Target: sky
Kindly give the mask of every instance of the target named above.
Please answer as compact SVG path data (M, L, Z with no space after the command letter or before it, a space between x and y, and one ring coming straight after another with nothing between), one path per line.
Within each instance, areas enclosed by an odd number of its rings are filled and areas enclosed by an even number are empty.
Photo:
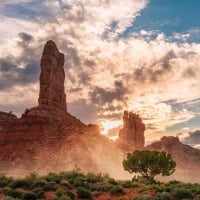
M200 0L184 0L178 1L168 0L58 0L1 0L0 9L0 111L12 111L19 116L26 109L37 105L39 89L40 60L43 47L47 40L54 40L60 51L65 54L65 71L66 75L65 86L67 97L68 111L86 123L96 123L100 125L104 134L108 128L120 127L124 110L132 111L139 114L146 125L145 137L147 142L156 140L165 135L178 135L181 140L196 147L200 147L200 33Z

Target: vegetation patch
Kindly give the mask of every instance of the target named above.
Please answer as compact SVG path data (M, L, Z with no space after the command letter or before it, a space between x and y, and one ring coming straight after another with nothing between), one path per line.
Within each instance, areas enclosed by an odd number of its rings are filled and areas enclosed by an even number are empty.
M135 200L163 200L200 199L200 184L183 183L178 181L171 181L167 183L158 182L154 181L152 182L146 179L140 178L135 178L131 180L116 180L112 178L107 175L101 174L94 174L92 173L84 174L79 171L69 171L71 172L50 173L45 176L40 176L34 173L32 173L24 178L18 179L8 178L2 175L0 177L0 181L1 185L0 194L4 200L64 200L87 199L91 199L96 200L96 199Z

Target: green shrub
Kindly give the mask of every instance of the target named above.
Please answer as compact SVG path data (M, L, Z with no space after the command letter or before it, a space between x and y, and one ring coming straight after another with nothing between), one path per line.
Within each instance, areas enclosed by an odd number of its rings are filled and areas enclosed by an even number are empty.
M86 177L76 177L72 180L70 180L70 182L73 186L78 187L83 187L88 188L88 184L89 185L85 178Z
M37 200L37 195L36 194L32 192L29 192L24 194L22 199L25 200Z
M152 188L156 190L156 192L164 192L166 188L164 185L160 184L154 184L153 183Z
M140 186L140 184L138 182L134 181L132 183L131 181L131 186L132 188L136 188Z
M9 181L8 181L5 179L1 179L0 182L0 186L1 188L5 187L9 185Z
M91 191L87 189L82 187L78 187L77 190L77 192L78 198L83 199L91 199L92 197Z
M59 197L66 195L66 191L64 189L60 188L59 187L56 191L56 196Z
M172 190L172 188L167 186L166 185L165 192L171 192Z
M94 183L102 181L103 178L102 178L100 174L98 174L96 175L92 173L88 173L85 178L86 178L86 181L90 183Z
M46 183L46 185L44 185L43 189L44 191L48 191L53 190L53 191L57 189L58 187L57 183L53 181Z
M73 193L67 190L60 188L56 190L56 195L58 198L65 197L70 197L67 199L73 200L75 196Z
M73 170L71 171L65 172L61 172L60 171L59 176L62 178L69 179L67 180L73 179L77 177L84 177L84 175L80 172L77 170Z
M170 197L169 193L165 192L161 192L163 193L156 193L156 194L153 199L154 200L170 200Z
M3 188L3 191L4 195L9 196L15 198L21 198L22 194L14 189L8 187L4 187L6 188Z
M49 183L45 180L43 179L37 179L39 180L35 180L32 186L33 188L42 187L43 187L47 184Z
M106 192L110 191L111 190L113 186L109 183L105 182L99 182L97 183L90 183L88 186L89 189L93 191Z
M67 191L67 195L69 196L71 200L74 200L75 196L71 191Z
M171 182L170 180L168 184L170 185L174 185L183 184L179 181L175 180L171 180Z
M122 187L117 185L116 185L111 189L110 193L114 195L119 194L124 194L125 193Z
M122 187L127 188L131 188L132 186L132 181L127 180L129 181L124 181L121 183Z
M140 196L137 197L135 197L131 200L154 200L154 198L148 194Z
M124 169L130 173L139 173L142 177L146 179L150 182L154 182L154 179L156 175L168 176L174 173L176 167L176 163L173 159L171 155L168 153L163 151L143 150L137 150L135 151L127 154L127 158L123 160L123 165Z
M22 200L18 198L8 197L10 196L6 196L1 200Z
M43 178L49 182L51 182L60 183L62 179L63 178L55 173L50 173L48 174Z
M200 184L195 183L195 184L192 185L192 187L190 187L191 192L195 194L196 195L198 195L199 194L200 196ZM189 189L189 188L188 187L188 189Z
M61 185L69 189L72 189L73 188L71 184L66 180L62 180L60 183L60 185Z
M174 198L177 199L181 199L192 198L192 192L190 190L183 188L180 188L176 189L173 193Z
M108 183L109 183L113 185L117 185L118 184L116 180L112 178L111 177L108 181Z
M31 183L27 180L23 179L20 179L16 180L10 183L10 187L14 189L17 188L22 188L27 189L31 188Z
M60 197L56 197L52 200L72 200L69 196L65 195Z
M3 187L1 188L8 186L13 180L10 178L6 178L8 177L2 176L0 174L0 187Z
M44 196L44 192L42 187L36 187L38 188L34 188L32 191L36 194L37 198L43 198Z

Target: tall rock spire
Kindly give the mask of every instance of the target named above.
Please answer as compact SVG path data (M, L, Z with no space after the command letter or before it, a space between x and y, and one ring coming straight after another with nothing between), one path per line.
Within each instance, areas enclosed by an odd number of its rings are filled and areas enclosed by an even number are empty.
M129 150L130 147L130 150L136 149L140 149L144 147L144 136L145 126L140 117L136 114L131 112L125 111L124 110L123 121L123 127L124 128L120 129L119 136L119 141L122 146L126 146Z
M40 90L39 97L38 101L39 105L47 105L64 109L65 110L67 109L66 100L66 96L64 86L65 75L64 70L64 54L60 53L55 43L51 40L48 40L44 47L42 56L41 60L41 64L40 85Z

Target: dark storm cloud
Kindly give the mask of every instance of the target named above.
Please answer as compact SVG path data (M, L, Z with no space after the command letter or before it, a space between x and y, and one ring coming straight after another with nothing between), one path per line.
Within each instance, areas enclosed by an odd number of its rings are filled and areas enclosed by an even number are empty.
M195 112L200 112L200 98L195 98L197 99L188 100L190 101L177 102L177 100L172 100L174 99L170 100L161 102L162 103L164 103L172 106L173 110L177 111L180 110L187 108L188 111Z
M189 134L189 136L188 136L183 139L183 143L189 144L195 146L196 145L200 145L200 130L195 130L197 131L191 132Z
M163 80L163 76L167 73L171 71L171 67L170 62L171 59L176 58L176 57L175 53L171 50L172 51L167 52L165 56L159 60L155 61L151 66L143 66L140 68L135 70L134 75L134 79L141 82L148 81L152 83L159 82L157 81Z
M162 59L155 63L154 64L153 66L148 69L148 72L150 75L151 82L158 82L156 81L162 80L162 76L166 73L170 72L171 68L170 61L171 59L176 58L176 56L174 52L173 51L169 51ZM162 67L159 69L154 70L154 66L157 66L155 65L159 65Z
M65 57L65 66L69 69L73 67L74 68L79 68L83 63L83 59L79 54L79 52L77 48L73 43L66 39L67 40L63 40L65 41L59 39L57 35L56 35L54 31L48 33L49 36L47 37L54 41L57 45L58 49L63 53L64 53ZM70 38L72 37L70 36L69 36Z
M20 32L19 34L18 32L18 36L24 41L28 42L34 39L33 36L24 32Z
M12 69L16 67L14 63L11 61L13 61L16 59L12 56L8 56L4 58L1 58L0 61L0 70L2 73L11 71Z
M103 105L101 104L112 102L113 100L124 101L125 95L127 93L127 89L123 86L122 82L116 81L115 80L114 86L114 90L108 90L103 88L97 87L91 92L90 93L91 100L96 104Z
M21 60L16 61L15 59L12 60L8 58L10 57L7 57L3 59L0 59L0 69L1 73L0 78L0 88L1 90L5 90L14 86L19 85L29 84L34 82L38 81L39 67L38 69L39 63L37 60L28 60L29 64L26 65L25 68L22 69L17 66L20 61Z
M73 66L78 67L80 65L81 61L81 59L78 52L76 48L70 47L65 47L65 51L67 52L65 56L66 60L66 65L67 63L68 68Z
M0 73L1 71L0 80L0 89L3 90L10 88L17 85L21 85L33 83L37 81L38 81L39 73L39 69L40 64L39 62L40 58L38 55L39 51L30 47L29 44L34 39L32 35L23 32L18 34L20 40L17 43L17 48L20 48L22 51L20 55L16 56L11 54L9 55L3 55L0 59Z

